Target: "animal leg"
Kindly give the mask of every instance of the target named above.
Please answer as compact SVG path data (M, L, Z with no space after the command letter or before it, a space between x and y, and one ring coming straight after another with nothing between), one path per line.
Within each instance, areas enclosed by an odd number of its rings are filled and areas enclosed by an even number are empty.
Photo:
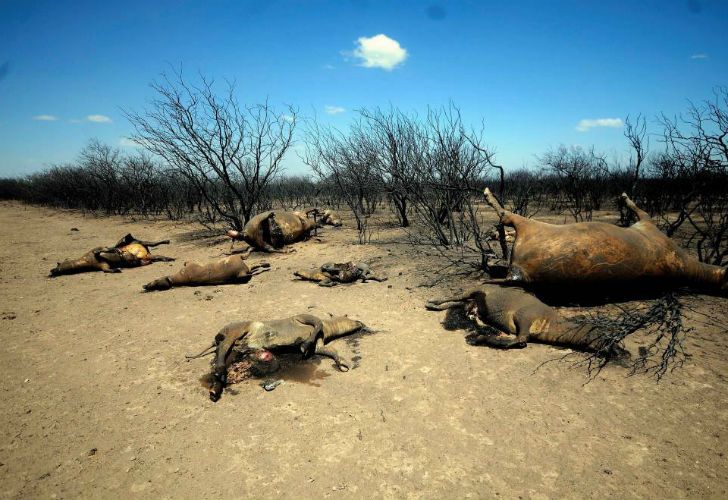
M250 266L250 271L248 275L252 276L260 273L265 272L270 270L270 264L266 262L262 262L259 264Z
M151 241L147 241L137 240L137 242L144 246L149 248L165 244L170 244L170 240Z
M313 327L315 329L308 338L302 342L300 348L304 358L308 358L314 354L317 340L324 337L323 328L323 322L318 318L312 315L303 314L296 316L296 319L299 323Z
M626 193L622 193L621 198L625 206L634 213L638 221L647 220L647 221L651 220L649 214L644 211L637 206L629 197Z
M362 277L363 282L372 281L382 282L387 281L388 277L381 275L379 276L371 274L366 276Z
M478 335L472 343L478 345L487 345L492 347L504 349L519 348L525 348L527 343L518 341L517 337L507 334L501 332L499 335Z
M426 309L440 311L456 307L462 306L465 301L470 300L483 295L482 291L476 288L465 292L459 296L442 299L435 299L428 301L425 305ZM481 296L481 302L484 300Z
M530 329L532 322L528 321L524 321L516 317L513 319L513 323L515 326L516 334L516 338L514 344L510 347L519 348L525 348L530 334Z
M264 243L263 246L262 250L269 253L291 253L289 252L293 250L288 250L281 248L276 248L268 243Z
M297 277L303 279L301 280L314 281L320 281L320 279L316 276L317 272L301 271L296 271L292 274Z
M148 260L150 261L148 262L171 262L177 260L174 258L158 255L150 255Z
M497 329L498 333L494 335L482 334L477 336L470 344L484 344L489 346L503 349L520 348L526 347L529 333L528 328L522 328L523 325L509 313L507 316L507 324L503 325L507 328L507 332ZM474 302L470 302L468 307L469 311L468 316L479 325L488 324L492 329L493 326L488 317L484 317L486 307L484 302L476 297Z
M170 289L172 286L172 280L168 277L162 277L151 282L143 286L144 291L153 291L157 290L161 291Z
M240 255L242 260L244 260L248 258L253 251L255 249L251 246L249 246L249 247L246 251L241 254ZM233 245L235 240L233 238ZM232 251L232 245L231 247L231 253Z
M315 346L315 354L320 355L327 357L331 359L335 362L336 366L340 371L345 372L349 371L349 367L348 362L344 362L338 353L337 350L330 346L324 346L323 339L318 339Z
M461 306L463 303L463 299L459 298L452 298L454 299L431 300L424 305L427 310L440 311L449 309L455 307Z
M111 267L109 263L105 262L101 262L98 267L102 272L107 273L120 273L123 271L119 268L115 268Z
M137 241L130 233L126 234L123 238L119 240L114 247L115 248L120 248L126 246L135 241Z
M321 280L319 280L319 286L326 287L332 287L337 285L338 283L327 276Z
M489 189L490 188L485 187L484 194L487 202L496 212L499 218L500 223L506 226L516 227L516 225L520 222L529 220L528 219L504 209Z

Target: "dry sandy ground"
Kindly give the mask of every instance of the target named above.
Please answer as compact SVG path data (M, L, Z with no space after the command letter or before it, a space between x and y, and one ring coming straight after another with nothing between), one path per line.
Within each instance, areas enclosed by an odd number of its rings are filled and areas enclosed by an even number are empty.
M193 226L94 218L7 203L0 206L0 295L1 373L0 495L10 498L219 498L242 497L334 498L571 497L728 497L728 394L725 332L701 326L687 346L693 357L658 384L647 376L627 377L624 368L610 367L587 385L584 370L562 361L540 365L564 352L542 344L511 352L467 345L463 330L447 331L442 327L443 314L423 310L424 300L446 293L444 288L422 288L418 270L425 262L397 240L397 230L382 231L371 246L356 246L352 229L326 230L321 240L299 244L291 255L251 256L251 260L269 259L273 269L245 284L141 294L141 285L177 268L185 260L210 261L229 247L220 240L189 239ZM350 314L382 332L347 343L338 340L342 354L360 358L356 369L339 374L325 358L302 366L273 392L264 392L254 380L234 386L214 405L199 380L209 369L207 358L186 363L183 355L209 345L218 329L232 320L283 317L301 312ZM113 243L128 231L143 239L172 238L172 244L157 251L180 259L114 274L94 273L48 279L47 272L61 258L80 255L94 246ZM388 271L390 281L326 289L291 279L293 269L349 259L365 259ZM727 299L707 298L695 301L701 312L725 319Z

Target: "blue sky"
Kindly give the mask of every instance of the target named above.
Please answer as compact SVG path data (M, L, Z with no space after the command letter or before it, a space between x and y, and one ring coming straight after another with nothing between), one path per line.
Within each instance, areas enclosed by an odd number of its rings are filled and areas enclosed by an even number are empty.
M305 113L344 129L358 107L394 105L406 111L424 111L427 105L438 106L453 101L473 125L485 119L487 143L498 151L497 159L510 169L534 163L534 156L558 144L592 146L616 156L627 151L618 120L641 112L651 118L661 111L672 115L685 109L688 98L697 101L709 98L714 87L728 84L728 2L723 0L583 1L509 1L385 2L364 0L196 2L176 1L114 2L0 1L0 176L28 174L50 164L74 160L85 143L93 137L131 151L122 141L132 130L120 109L141 110L153 95L148 83L179 63L191 78L199 71L218 80L236 80L239 101L253 104L268 98L276 105L291 103ZM287 163L289 174L301 173L302 165L293 155Z

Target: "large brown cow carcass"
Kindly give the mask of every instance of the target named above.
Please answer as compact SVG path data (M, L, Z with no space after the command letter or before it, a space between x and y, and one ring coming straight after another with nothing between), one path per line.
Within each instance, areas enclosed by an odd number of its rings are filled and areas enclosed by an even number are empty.
M701 263L659 230L646 213L638 207L626 194L621 195L625 206L635 214L638 222L626 228L603 222L586 222L558 225L541 222L523 217L505 210L486 187L485 196L488 204L495 209L502 224L515 228L516 232L508 273L505 279L492 281L518 283L536 288L565 290L569 288L578 293L598 293L607 288L626 290L637 288L644 289L685 286L708 292L727 291L726 269L718 266Z

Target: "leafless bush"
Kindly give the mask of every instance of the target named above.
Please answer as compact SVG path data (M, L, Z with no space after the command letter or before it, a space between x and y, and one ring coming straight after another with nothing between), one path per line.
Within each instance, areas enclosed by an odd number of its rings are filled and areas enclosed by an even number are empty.
M548 152L539 158L540 164L558 179L557 190L554 197L561 202L557 209L568 211L576 221L591 221L594 210L599 210L608 195L607 186L609 171L606 159L602 156L597 154L593 148L586 150L580 147L573 147L569 148L562 146L557 149Z
M412 119L401 112L393 108L385 112L378 108L371 110L364 109L359 111L360 119L352 128L351 134L370 150L374 160L373 165L382 180L382 185L392 205L401 227L410 227L409 214L410 204L415 183L415 164L417 160L411 149L417 142L418 129Z
M163 74L162 82L151 84L157 96L143 113L125 112L135 129L132 138L152 153L164 159L169 168L183 175L193 184L204 199L202 223L213 224L220 219L234 229L241 230L245 224L260 208L265 188L279 174L281 162L292 143L296 122L296 111L289 106L286 114L279 114L267 103L241 107L234 95L234 86L230 83L224 96L214 93L214 82L203 77L195 84L185 81L180 71L171 78Z
M493 253L485 237L486 228L481 227L480 201L485 178L493 167L493 154L485 147L482 132L469 130L463 124L459 109L452 106L438 110L429 110L424 121L416 123L418 130L415 147L409 148L415 156L412 161L414 166L414 182L411 186L414 210L431 241L444 247L470 248L482 255Z
M285 210L297 210L309 207L313 207L317 205L317 198L321 189L320 185L310 178L302 176L292 176L288 177L282 177L271 182L265 192L265 198L270 199L271 206L279 207Z
M648 346L640 348L639 356L633 361L630 368L632 373L651 373L659 380L669 371L682 365L687 355L684 347L685 339L693 329L684 324L684 306L677 292L670 292L654 300L635 306L615 305L616 313L591 313L573 319L578 323L587 323L603 333L599 340L599 350L586 356L583 361L586 365L590 376L599 372L609 361L611 352L618 352L624 339L633 334L637 333L650 339Z
M688 244L694 244L701 261L719 265L723 264L728 256L728 139L728 87L715 89L714 99L698 105L691 103L686 114L671 118L661 115L660 122L663 128L663 142L666 150L659 158L655 165L662 180L678 184L670 203L678 211L675 217L664 211L658 214L668 235L674 234L687 223L689 228Z
M544 175L539 171L533 171L525 169L520 169L507 173L504 184L505 188L504 196L505 207L514 213L530 218L537 214L542 208L548 193L546 180Z
M630 157L627 165L623 168L619 165L615 165L610 171L611 184L615 186L617 192L627 192L632 199L640 200L638 190L640 178L643 173L643 165L648 156L649 148L646 119L640 114L633 120L628 116L625 121L624 135L630 146ZM626 208L621 197L619 197L618 206L620 213L619 225L627 226L634 222L634 213Z
M0 178L0 200L17 200L21 201L26 200L30 197L28 192L29 186L27 179L17 178Z
M82 150L79 156L79 166L88 174L90 186L98 199L100 206L107 215L123 211L123 198L124 194L120 188L121 184L119 177L121 169L122 157L118 148L114 148L93 138Z
M375 209L382 189L382 180L374 166L376 153L371 147L367 137L358 133L356 129L348 136L331 128L321 127L315 121L310 123L306 133L306 150L302 159L318 176L321 180L334 186L355 219L360 243L367 243L371 236L369 229L369 220Z
M199 201L188 182L172 172L167 171L143 153L129 156L123 154L118 150L93 139L84 147L76 164L55 165L25 178L6 183L7 188L14 187L14 193L8 189L5 197L17 199L31 203L63 208L78 209L99 214L129 215L147 217L158 216L163 214L172 219L179 219L194 211Z

